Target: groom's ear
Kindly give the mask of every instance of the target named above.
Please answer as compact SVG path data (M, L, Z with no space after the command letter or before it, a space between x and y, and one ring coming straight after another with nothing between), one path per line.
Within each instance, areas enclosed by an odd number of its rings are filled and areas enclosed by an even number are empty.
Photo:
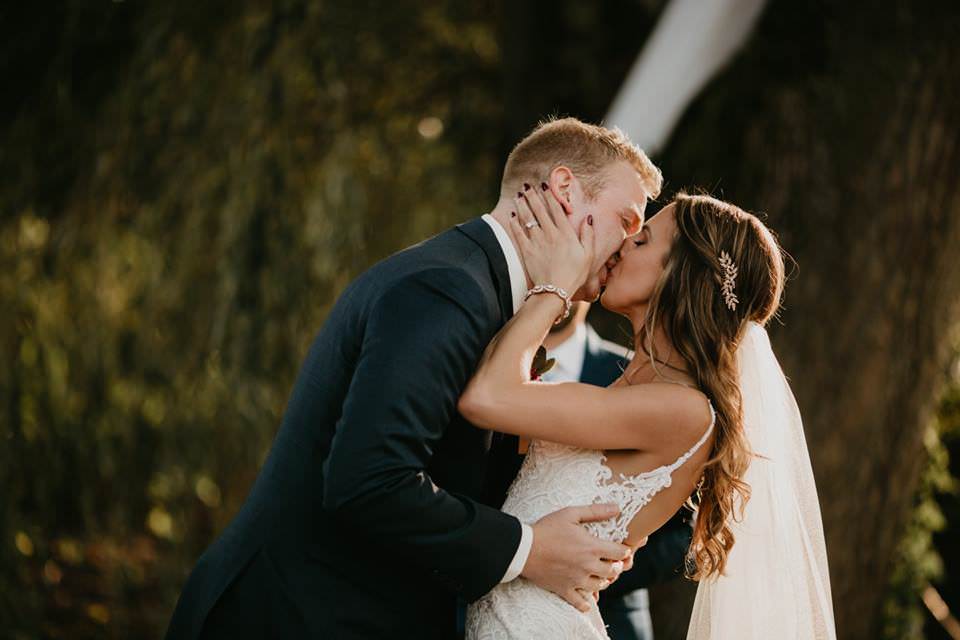
M563 207L567 216L573 214L572 204L574 193L579 187L579 183L569 168L563 165L559 165L552 170L549 177L549 187Z

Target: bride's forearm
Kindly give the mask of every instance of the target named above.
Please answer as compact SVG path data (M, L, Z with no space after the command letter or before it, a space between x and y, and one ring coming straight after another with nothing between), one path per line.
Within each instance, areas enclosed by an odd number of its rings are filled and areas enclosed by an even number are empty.
M560 297L552 294L539 294L528 299L517 313L494 338L485 351L478 368L459 402L461 412L479 426L489 422L495 422L496 405L492 401L500 389L508 385L522 385L530 380L530 369L536 352L556 319L564 310L565 305Z
M541 294L530 297L514 317L501 330L485 352L475 377L476 381L481 383L518 384L529 381L529 373L533 358L538 348L542 343L554 321L563 312L564 304L558 296L550 294Z

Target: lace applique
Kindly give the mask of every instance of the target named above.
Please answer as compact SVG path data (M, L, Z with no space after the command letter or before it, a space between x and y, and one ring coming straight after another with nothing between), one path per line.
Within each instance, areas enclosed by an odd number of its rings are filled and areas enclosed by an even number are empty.
M622 511L616 519L601 522L587 523L583 525L594 535L605 539L623 542L628 537L628 525L638 513L645 506L661 491L671 486L673 472L687 462L706 441L712 432L716 417L712 404L710 404L711 421L709 426L695 445L677 459L674 463L634 475L619 474L619 478L614 482L610 482L613 475L612 471L606 464L606 456L599 452L600 462L595 481L602 494L595 499L595 503L613 503L618 505Z
M583 524L586 529L599 538L621 542L627 538L629 522L660 492L671 485L673 472L685 463L709 438L715 423L715 413L711 404L711 423L699 441L672 464L635 475L614 474L606 464L606 457L601 451L581 449L544 441L533 441L520 471L510 488L502 510L530 525L553 511L570 506L601 503L616 503L622 511L615 520ZM596 605L587 613L582 613L556 595L541 589L522 578L498 585L482 598L468 607L466 640L499 640L537 638L602 640L608 638Z

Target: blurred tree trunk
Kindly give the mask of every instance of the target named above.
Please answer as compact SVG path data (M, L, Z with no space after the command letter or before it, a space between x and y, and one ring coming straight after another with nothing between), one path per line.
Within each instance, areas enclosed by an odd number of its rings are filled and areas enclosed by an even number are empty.
M662 163L672 186L702 185L747 208L764 210L798 267L788 288L782 326L771 329L776 346L802 408L820 494L828 545L839 637L870 640L881 636L882 604L894 550L906 521L923 461L922 432L928 423L949 354L950 334L960 318L960 268L956 259L960 241L960 93L958 16L953 3L887 1L862 11L856 3L771 3L747 51L686 115ZM657 606L653 618L666 629L672 616L685 615L673 600ZM661 633L660 640L682 635Z
M601 121L667 0L609 0L605 2L589 3L566 0L530 0L520 3L501 3L500 32L503 66L503 102L505 110L501 141L502 157L544 117L570 115L594 122Z
M960 319L960 273L955 250L960 247L960 170L957 153L960 130L960 44L957 13L952 2L891 0L873 4L772 1L746 49L687 112L660 162L669 192L688 185L704 187L751 210L763 210L796 261L780 326L770 329L803 411L823 509L840 638L873 639L881 636L882 602L889 578L890 561L906 520L924 457L921 436L930 417L948 356L949 334ZM564 41L577 31L567 21L544 33L524 27L542 13L531 7L526 15L506 16L504 59L523 61L507 70L510 138L514 139L546 112L557 111L599 120L617 87L592 78L592 91L571 95L569 79L586 74L619 82L627 67L624 48L582 47L559 76L552 65L551 38ZM653 616L658 640L684 638L695 586L674 582L653 591ZM647 33L643 25L632 35L638 49ZM626 33L604 33L595 38L623 39ZM553 6L557 15L569 13L566 2ZM647 25L659 8L648 4Z

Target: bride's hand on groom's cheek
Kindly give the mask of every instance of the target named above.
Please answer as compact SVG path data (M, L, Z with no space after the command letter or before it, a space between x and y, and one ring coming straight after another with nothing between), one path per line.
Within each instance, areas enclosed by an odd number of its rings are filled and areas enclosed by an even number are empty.
M579 235L569 222L564 207L544 182L539 189L525 184L525 191L518 192L514 199L515 211L511 212L511 218L508 230L520 255L529 278L535 284L551 284L563 288L572 293L578 289L588 277L595 250L595 242L592 216L588 216Z

